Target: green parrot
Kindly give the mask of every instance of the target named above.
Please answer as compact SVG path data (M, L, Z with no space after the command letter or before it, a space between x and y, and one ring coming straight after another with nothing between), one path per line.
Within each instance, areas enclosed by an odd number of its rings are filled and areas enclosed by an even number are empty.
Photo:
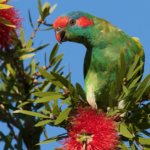
M86 54L84 60L84 88L87 98L88 103L92 106L93 109L97 109L97 105L103 107L104 103L108 102L109 96L108 92L110 89L112 82L115 82L115 66L120 60L120 49L122 48L124 52L126 63L127 70L133 63L136 57L140 56L140 63L144 62L145 58L144 52L141 44L137 38L129 36L122 31L122 30L103 19L94 16L84 12L78 11L72 11L62 15L55 20L53 24L53 27L55 31L56 38L59 43L69 41L83 44L87 49ZM143 74L143 68L140 73ZM106 93L101 97L102 93Z

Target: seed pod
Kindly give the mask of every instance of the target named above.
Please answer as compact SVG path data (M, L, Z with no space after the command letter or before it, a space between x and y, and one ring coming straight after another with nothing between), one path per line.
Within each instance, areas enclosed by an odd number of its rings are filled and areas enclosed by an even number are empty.
M128 80L125 78L123 78L123 82L126 82Z
M35 33L32 33L31 36L31 38L34 38L35 37Z
M26 43L24 43L22 45L24 49L26 47Z
M33 80L34 78L35 80L35 76L33 75L29 77Z
M47 22L44 20L43 19L42 24L45 24Z
M40 19L39 17L37 20L38 23L41 23L42 21L41 17Z
M46 66L42 66L42 69L47 70L47 67Z
M38 80L36 79L34 79L33 82L33 84L36 84L34 85L38 84Z
M36 72L35 74L38 78L39 76L40 78L41 74L40 72Z
M54 117L53 113L50 113L50 118L53 119L54 119Z

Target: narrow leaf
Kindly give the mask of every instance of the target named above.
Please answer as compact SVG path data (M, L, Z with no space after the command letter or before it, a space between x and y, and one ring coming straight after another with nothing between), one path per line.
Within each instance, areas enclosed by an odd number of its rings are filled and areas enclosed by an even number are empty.
M16 28L16 26L12 24L12 23L5 19L6 18L1 17L0 19L0 23L13 28ZM2 4L1 4L0 5L1 8L1 5L5 6ZM6 5L6 6L10 7L7 5Z
M20 26L20 39L22 43L22 44L26 43L25 38L24 31L22 26Z
M57 4L56 4L50 8L49 13L51 14L54 10L56 8Z
M120 126L120 134L121 134L126 137L129 138L133 138L132 134L131 134L125 126L121 123Z
M28 11L30 23L32 28L34 29L34 28L31 17L30 10L28 7Z
M61 96L62 94L63 93L53 92L36 92L32 93L32 95L40 97L50 96L54 95L53 96L57 95Z
M86 96L84 91L79 83L76 83L76 88L79 94L82 98L84 100L86 100Z
M38 0L38 7L41 17L42 15L42 6L40 0Z
M55 125L56 125L60 123L65 119L67 119L68 115L72 108L67 107L63 112L61 112L57 119L56 118Z
M39 99L33 102L36 103L42 103L47 102L58 99L65 98L63 95L54 95L50 96L47 96Z
M59 47L58 43L56 43L52 50L50 56L49 61L51 64L57 52Z
M5 135L1 132L0 133L0 134L2 138L10 149L13 150L14 150L14 149L11 144L10 142Z
M34 125L35 127L42 126L51 122L51 120L44 120L42 121L41 121Z
M26 48L31 48L32 46L32 39L30 38L26 46Z
M24 60L32 57L36 54L27 54L29 55L24 55L19 58L19 60Z
M32 116L44 118L50 118L48 116L35 112L24 110L15 110L17 111L13 111L13 113L21 113Z

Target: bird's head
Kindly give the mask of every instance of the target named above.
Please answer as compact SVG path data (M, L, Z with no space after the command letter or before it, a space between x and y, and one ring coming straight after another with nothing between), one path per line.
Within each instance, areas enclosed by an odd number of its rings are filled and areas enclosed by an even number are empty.
M56 38L59 43L67 41L70 41L85 44L83 45L87 45L86 42L87 44L89 39L90 41L92 30L92 28L94 25L95 24L93 18L95 17L91 15L84 12L78 11L72 11L62 15L55 20L53 24L53 27L55 31Z

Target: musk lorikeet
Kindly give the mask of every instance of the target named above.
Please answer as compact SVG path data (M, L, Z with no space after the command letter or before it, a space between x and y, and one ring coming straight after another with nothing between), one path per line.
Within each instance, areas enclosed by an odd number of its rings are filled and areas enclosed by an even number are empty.
M108 93L110 89L112 82L115 82L115 66L120 60L120 50L122 46L124 52L126 63L126 67L127 69L131 66L134 61L136 57L140 55L140 63L144 62L145 58L143 49L141 44L137 38L129 36L122 31L122 30L103 19L96 17L84 12L78 11L72 11L58 17L53 24L53 27L55 31L56 37L59 43L69 41L84 44L87 50L84 60L84 89L89 103L93 108L97 108L97 105L104 107L104 103L108 102L109 95ZM140 73L143 74L143 68ZM104 93L102 97L102 93Z

